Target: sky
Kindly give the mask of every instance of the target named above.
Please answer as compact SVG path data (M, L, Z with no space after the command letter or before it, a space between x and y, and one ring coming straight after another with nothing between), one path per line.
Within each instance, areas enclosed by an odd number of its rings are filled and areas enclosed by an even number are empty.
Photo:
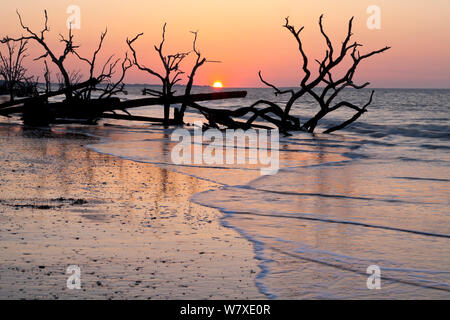
M67 32L66 22L70 15L67 10L72 4L80 8L80 29L74 29L75 43L81 45L78 52L83 56L90 56L96 48L100 34L107 26L108 32L100 58L104 60L112 53L121 58L128 49L125 40L143 31L144 35L136 43L138 57L142 64L158 69L162 66L152 46L160 42L162 25L167 22L165 53L172 53L191 50L193 31L199 31L198 46L202 54L211 60L220 60L222 63L208 63L200 69L196 78L196 85L211 85L216 81L222 81L225 87L261 87L257 71L262 70L264 78L279 86L297 86L301 78L301 59L295 40L283 26L286 15L290 17L291 24L305 27L301 34L305 50L312 61L324 57L326 45L318 26L318 17L324 13L324 27L337 48L346 36L348 19L354 16L354 39L363 44L362 53L389 45L392 49L363 62L354 78L358 82L370 81L372 87L391 88L450 88L450 0L352 0L224 0L130 0L126 1L112 0L2 0L0 16L0 36L19 36L22 32L15 11L19 10L25 23L34 31L42 29L44 8L48 11L50 32L46 36L49 46L59 53L63 49L57 34ZM26 62L30 74L43 74L43 61L32 61L44 52L32 42ZM156 79L134 68L127 74L126 83L158 83ZM380 8L380 29L368 29L367 22L374 12L367 12L367 8L374 5ZM86 71L86 65L72 58L67 61L68 69ZM185 71L190 70L192 58L185 62Z

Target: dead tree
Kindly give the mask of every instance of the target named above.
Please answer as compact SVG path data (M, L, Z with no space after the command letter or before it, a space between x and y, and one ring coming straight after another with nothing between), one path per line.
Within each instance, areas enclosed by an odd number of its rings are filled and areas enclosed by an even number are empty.
M173 89L174 85L182 80L181 76L184 72L180 68L181 63L189 54L189 52L180 52L173 54L165 55L163 51L165 42L166 22L163 27L162 36L162 40L159 45L155 45L154 48L158 55L162 63L164 70L162 73L156 71L139 63L135 49L132 44L144 33L140 33L130 40L127 37L126 41L133 54L133 64L137 66L141 70L146 72L153 76L157 77L162 82L162 90L147 89L145 92L157 97L161 97L169 99L173 96L175 92ZM164 102L164 124L168 126L170 113L170 102Z
M106 78L106 84L105 88L98 89L102 92L99 98L109 98L114 95L120 93L126 93L125 89L125 84L123 83L127 70L131 68L133 65L131 61L128 57L128 53L125 53L125 57L122 61L121 66L120 76L119 76L117 81L113 81L111 76L115 74L114 68L117 63L113 64L113 68L108 68L113 72L104 73L105 68L103 69L102 74L104 78L100 80L104 83Z
M45 59L44 61L44 71L45 89L45 94L48 94L51 90L51 72L48 67L47 61Z
M18 38L14 38L6 37L0 40L3 44L11 41L15 42L19 42L23 41L32 40L38 43L44 50L44 54L35 59L35 61L49 57L53 63L57 66L61 74L62 80L66 88L70 88L71 84L71 79L70 73L65 69L64 63L68 55L73 52L78 47L74 45L72 32L70 26L68 33L68 37L66 38L60 34L60 42L66 44L62 53L59 57L50 49L45 41L45 33L49 31L48 22L48 17L47 12L48 11L44 10L44 14L45 20L43 29L38 34L31 30L28 26L24 25L20 12L16 11L19 19L20 24L23 30L27 32L27 36L22 36ZM66 91L66 99L71 99L72 95L71 91Z
M80 61L86 62L89 66L89 79L96 79L97 81L92 85L76 92L76 96L84 100L90 100L94 91L98 91L102 93L99 96L100 99L105 98L109 98L113 95L123 92L125 86L123 82L125 76L128 69L132 67L131 61L126 53L121 65L121 73L117 81L113 81L112 78L116 71L116 67L121 59L114 59L114 55L109 56L98 75L95 74L95 68L99 52L101 51L104 40L107 34L107 28L101 35L97 49L94 52L91 59L85 58L79 55L77 51L73 51ZM103 82L103 87L97 86Z
M27 49L28 40L22 40L16 43L6 42L6 53L2 53L0 50L0 76L4 78L5 84L10 96L10 101L13 101L15 95L18 90L22 89L27 90L27 88L30 84L32 87L32 77L26 77L26 70L23 64L23 60L28 56L25 53Z
M194 64L188 77L188 81L186 85L185 92L185 96L190 96L195 77L197 71L201 66L207 62L219 62L221 61L216 61L208 60L204 57L202 56L200 52L196 46L198 34L198 31L192 31L190 32L194 34L193 47L193 51L196 55L196 59ZM187 105L188 105L186 101L184 101L181 106L178 117L177 117L179 122L182 123Z
M270 127L253 123L258 117L274 125L283 133L287 135L289 130L300 130L300 125L299 120L295 117L288 115L285 122L278 120L283 118L284 114L283 110L277 104L264 100L260 100L250 106L238 108L234 110L220 109L214 109L205 107L198 104L188 97L184 97L184 100L187 105L199 111L209 121L207 126L219 129L223 126L226 128L235 129L242 129L246 130L252 128L263 128L270 129ZM267 104L268 107L261 109L254 107L259 104ZM247 121L241 121L237 119L250 115ZM273 114L280 119L278 119L268 114Z
M90 60L82 57L78 54L77 50L80 46L75 45L71 25L69 25L68 35L65 37L60 34L60 42L64 43L64 49L61 55L57 56L47 45L45 39L45 34L49 31L47 10L44 10L44 14L45 20L43 29L38 33L31 30L28 26L24 25L22 18L17 10L17 13L21 27L27 32L27 35L15 39L6 36L1 42L5 43L27 41L32 40L37 42L44 50L45 53L33 60L37 61L49 57L54 64L58 67L60 73L56 75L61 90L65 88L71 88L75 85L81 82L82 75L80 70L69 70L65 67L64 63L69 55L73 54L81 60L89 64L89 79L96 79L96 81L90 81L91 85L76 92L69 90L65 90L66 100L70 100L74 97L89 100L93 91L101 91L100 98L108 98L117 93L123 92L124 86L123 81L126 72L131 66L131 62L126 55L122 63L122 72L117 82L112 81L112 77L115 73L115 68L119 63L120 59L113 60L114 55L110 56L105 63L99 75L94 75L98 55L101 49L107 30L101 34L98 47L94 52L93 56ZM47 85L45 90L49 93L49 81L50 72L46 63L44 79L45 77ZM103 87L97 87L100 82L106 83Z
M338 125L329 128L324 132L329 133L344 128L358 119L362 114L366 112L373 99L373 91L368 102L361 107L346 101L334 102L338 95L345 88L361 89L367 87L369 83L358 85L353 82L353 77L360 62L376 54L389 50L389 46L363 55L357 50L361 45L356 42L351 43L353 17L349 22L347 35L336 55L333 45L324 30L322 22L323 16L319 19L320 32L326 41L327 47L325 58L320 61L316 60L319 66L317 76L313 77L313 73L310 67L308 58L304 50L300 34L304 27L297 29L289 23L287 17L284 27L295 37L302 60L302 69L304 73L299 89L291 89L283 90L263 79L260 71L258 76L262 82L274 90L275 95L291 94L284 108L274 102L266 100L259 100L250 106L238 108L234 110L217 110L203 107L189 100L187 94L184 104L200 111L209 122L209 126L216 127L220 125L231 128L245 128L255 127L253 122L259 118L276 126L280 131L285 133L295 130L305 130L313 133L318 122L328 114L344 107L357 111L351 118ZM305 95L311 95L320 106L319 111L301 126L299 119L290 115L293 104ZM351 65L342 77L336 79L333 73L336 68L347 56L352 60ZM245 122L239 121L235 118L251 115ZM255 108L259 105L267 105L262 109ZM323 89L318 87L324 85Z
M310 62L304 50L300 34L304 27L297 29L292 25L289 24L289 20L287 17L283 27L287 29L297 42L302 61L302 70L304 75L301 81L299 89L282 90L265 80L259 71L260 80L266 85L274 89L274 95L281 95L290 94L290 96L284 108L283 114L280 125L285 128L289 118L289 114L295 102L305 95L310 95L318 104L320 108L318 112L301 126L302 129L313 133L319 121L328 114L343 107L352 109L356 111L353 117L341 124L328 129L324 132L329 133L343 128L355 121L365 112L372 101L373 95L372 91L369 101L361 107L346 101L334 102L335 99L342 90L346 88L362 89L368 86L369 82L360 85L353 83L353 77L360 62L372 56L384 52L391 47L386 47L362 55L357 48L363 46L355 41L351 43L353 17L349 21L347 35L340 48L336 50L324 30L322 22L323 15L321 15L319 21L320 31L326 42L327 48L325 56L321 61L316 60L319 66L317 76L313 77L313 73L310 67ZM350 68L346 71L343 77L337 78L333 75L333 71L346 57L350 57L352 61ZM272 102L261 100L255 104L263 103L278 107L278 105ZM325 85L320 89L319 85Z

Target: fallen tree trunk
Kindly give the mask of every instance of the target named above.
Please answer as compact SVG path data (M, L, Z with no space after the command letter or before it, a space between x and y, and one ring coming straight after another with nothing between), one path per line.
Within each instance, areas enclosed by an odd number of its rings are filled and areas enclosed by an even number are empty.
M104 113L99 117L109 119L123 120L136 121L153 122L157 122L164 123L164 119L162 118L149 117L141 116L137 116L121 114L108 114ZM173 119L169 119L169 125L175 124L179 123Z
M242 98L246 96L246 91L215 92L213 93L195 94L187 96L181 96L154 98L147 98L122 101L118 98L79 100L74 99L69 101L50 103L46 98L60 94L66 89L33 98L30 98L3 105L3 109L0 109L0 115L7 116L22 112L24 123L28 125L47 125L51 123L60 123L61 119L72 120L83 120L94 123L101 118L155 122L160 122L172 125L180 124L180 119L175 108L175 119L166 119L128 115L114 114L104 113L119 110L124 111L129 108L133 108L154 105L159 105L185 103L195 108L204 114L208 114L208 119L212 116L221 118L218 123L225 123L230 126L240 128L251 127L270 128L266 126L254 125L249 122L241 122L230 119L225 119L228 115L239 116L236 111L228 110L217 110L200 106L193 101L206 101L235 98ZM90 81L71 87L70 90L74 90L92 84ZM23 106L15 106L13 105L23 103ZM247 107L245 112L237 112L244 114L248 112ZM251 108L254 113L258 110ZM261 117L266 117L261 114Z
M101 112L126 109L154 105L164 105L165 103L174 104L181 103L186 100L186 96L176 96L169 98L146 98L123 101L116 100L100 99L99 100L110 101L104 104L103 103L103 108L97 112ZM25 103L33 104L32 103L40 104L48 98L54 96L62 94L65 89L36 97L19 100L20 101L8 102L0 105L0 115L4 115L6 116L13 113L18 113L23 111L22 107L11 108L12 106ZM247 95L247 91L231 91L229 92L220 92L200 94L193 94L188 97L190 101L206 101L235 98L243 98ZM70 88L74 90L85 87L87 85L91 85L92 83L85 82ZM51 103L56 107L61 106L67 102L61 103ZM81 106L85 103L89 103L89 101L84 102L80 101L76 101ZM98 101L96 100L90 100L93 101Z
M98 81L95 79L90 79L90 80L74 85L70 87L51 92L41 95L35 97L31 97L23 99L13 101L9 101L2 104L0 104L0 109L3 109L22 104L26 103L30 103L43 101L49 98L50 97L61 95L66 93L67 92L76 90L80 89L96 84Z
M159 98L148 98L136 99L125 101L120 102L117 109L123 109L154 105L164 105L165 103L174 104L182 103L186 98L186 96L172 96L174 97L166 98L163 97ZM246 97L247 93L246 91L231 91L227 92L219 92L199 94L193 94L188 96L188 99L192 101L206 101L226 99L237 98L242 98Z
M264 125L252 124L259 117L275 125L283 133L287 134L287 130L300 130L300 123L298 119L289 115L284 125L282 122L283 111L277 104L264 100L260 100L248 107L243 107L233 110L219 109L215 109L204 107L189 99L185 99L185 104L197 110L203 114L208 121L211 127L219 128L218 125L222 125L231 129L241 129L246 130L252 127L256 128L273 129L273 128ZM238 121L232 118L236 117L239 118L248 114L252 114L252 116L245 122ZM263 109L257 109L255 106L259 104L267 104L270 106ZM268 113L272 113L280 118L280 120L274 118L268 115Z
M42 101L40 104L35 101L25 103L23 107L23 120L25 125L44 126L52 123L56 123L61 119L85 120L94 123L100 118L103 113L105 108L109 108L110 105L115 105L120 102L120 98L108 98L106 99L100 99L84 101L84 100L77 101L77 100L54 103L49 103Z
M3 116L9 117L10 115L18 113L22 113L23 111L23 106L18 106L14 107L13 107L2 109L0 109L0 115Z

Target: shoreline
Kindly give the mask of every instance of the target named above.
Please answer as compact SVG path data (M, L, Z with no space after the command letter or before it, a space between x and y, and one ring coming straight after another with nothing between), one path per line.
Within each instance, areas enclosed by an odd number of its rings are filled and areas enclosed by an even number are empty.
M38 130L24 130L19 126L1 126L0 131L3 148L0 152L2 194L0 200L0 216L1 222L0 243L2 247L0 269L0 297L6 299L267 299L258 289L254 281L259 269L252 245L236 231L220 224L222 213L215 209L207 208L189 201L193 194L214 188L216 184L144 163L140 163L96 152L87 147L94 139L81 135ZM66 268L70 265L79 265L81 270L81 290L68 290Z

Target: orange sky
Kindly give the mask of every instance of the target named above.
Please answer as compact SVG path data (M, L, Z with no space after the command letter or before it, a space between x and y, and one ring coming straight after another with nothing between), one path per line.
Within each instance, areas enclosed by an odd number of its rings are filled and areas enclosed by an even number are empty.
M60 47L57 38L58 33L67 33L65 23L68 16L66 10L69 5L78 5L81 10L81 30L74 30L76 43L81 44L80 54L90 54L95 48L101 31L108 25L108 35L104 46L103 59L109 52L122 56L127 49L125 39L144 31L144 36L136 45L140 58L147 65L160 66L152 45L160 41L162 24L167 21L167 52L190 50L192 38L191 30L200 30L198 45L204 55L213 60L222 60L221 64L213 63L203 66L196 79L196 84L209 85L218 80L230 87L246 87L261 86L256 72L261 69L266 79L281 86L297 85L298 81L300 61L295 41L282 26L285 16L290 16L291 22L297 26L305 25L303 36L305 49L311 57L322 58L324 54L324 41L319 32L317 22L321 13L325 14L324 26L336 45L340 45L345 35L348 18L355 15L354 38L365 45L362 50L377 49L389 44L393 48L382 56L377 56L361 65L357 79L371 81L373 87L431 87L450 88L450 1L446 0L368 0L319 0L229 0L225 1L211 0L151 0L147 1L89 0L1 0L0 36L8 35L15 36L21 34L15 12L16 8L20 10L24 20L32 29L39 31L43 21L43 8L48 10L51 32L46 36L52 48ZM369 30L365 24L369 16L365 11L369 5L378 5L381 9L381 30ZM132 83L157 83L155 79L134 69L128 75L126 81ZM29 57L28 64L31 73L42 73L43 62L32 62ZM82 65L71 60L69 66L80 70ZM43 52L30 49L30 56L35 57Z

